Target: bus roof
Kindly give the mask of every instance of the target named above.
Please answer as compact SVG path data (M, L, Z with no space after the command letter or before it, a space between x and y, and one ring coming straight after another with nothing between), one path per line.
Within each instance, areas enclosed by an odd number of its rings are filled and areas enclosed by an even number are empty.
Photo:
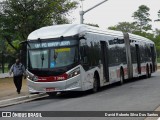
M29 34L28 38L29 42L31 40L35 40L39 39L39 38L43 40L44 39L57 38L63 36L63 37L72 36L79 34L83 32L92 32L96 33L103 34L111 35L119 37L123 37L123 33L119 31L107 30L101 30L100 28L94 27L88 25L82 24L63 24L59 25L55 25L44 27L41 28L36 30ZM137 35L131 34L129 32L129 35L131 39L139 41L143 41L153 43L153 42L148 39Z
M154 43L154 42L144 37L133 34L129 33L130 39L138 41L144 41L148 43Z
M63 36L65 37L68 36L73 36L75 35L86 31L86 32L88 31L97 33L108 34L119 36L123 36L123 33L122 32L109 30L104 31L96 27L88 26L90 25L78 24L64 24L60 25L56 25L44 27L41 28L36 30L29 34L28 39L29 40L35 40L39 38L41 39L56 38Z

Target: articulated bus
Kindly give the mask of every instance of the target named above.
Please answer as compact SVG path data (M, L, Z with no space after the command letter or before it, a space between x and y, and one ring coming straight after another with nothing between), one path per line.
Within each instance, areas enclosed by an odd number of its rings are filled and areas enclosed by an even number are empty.
M82 24L64 24L62 25L55 25L41 28L32 32L28 37L27 44L27 78L29 91L32 93L35 92L45 92L51 95L58 92L71 91L82 91L91 90L95 92L101 87L117 82L120 84L123 84L124 80L130 80L130 79L142 76L151 77L151 74L157 70L156 52L154 42L146 38L140 36L122 32L109 30L102 30L98 28Z

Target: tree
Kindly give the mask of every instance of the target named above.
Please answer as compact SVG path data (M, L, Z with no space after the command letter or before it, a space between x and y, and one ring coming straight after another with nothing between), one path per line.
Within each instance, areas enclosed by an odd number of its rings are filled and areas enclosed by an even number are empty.
M7 0L3 2L0 7L2 9L0 12L0 36L7 41L7 42L12 48L13 49L17 51L18 49L17 47L13 45L13 44L15 40L17 44L18 42L16 41L23 41L27 39L28 34L36 29L37 29L44 26L55 24L69 23L69 21L66 17L67 13L71 10L76 8L78 3L76 1L70 0Z
M154 20L157 21L155 22L160 21L160 9L157 14L158 15L158 19Z
M132 33L135 29L135 27L133 23L125 22L119 22L118 25L113 26L109 27L108 28L108 29L115 30L119 31Z
M13 57L22 57L20 58L25 66L26 63L26 46L21 46L21 49L19 45L19 44L22 40L23 41L27 40L27 36L33 31L42 27L45 26L56 24L68 23L70 22L66 17L70 11L76 8L78 4L79 3L75 1L77 0L6 0L2 2L1 1L0 8L0 36L1 40L5 40L5 45L6 47L5 52L11 54L7 57L9 57L9 59L5 59L9 62L7 63L12 63L14 59ZM20 49L23 50L24 52L25 53L21 52L22 53L20 56Z
M138 30L138 31L142 32L143 31L153 30L151 28L152 26L148 23L152 20L148 17L150 16L149 12L150 8L146 7L148 6L142 5L140 6L139 6L138 10L134 12L132 17L136 20L135 21L134 23Z
M108 29L111 30L117 30L117 29L116 25L112 26L109 26Z
M160 61L160 30L158 29L156 29L154 35L153 33L149 33L148 30L151 30L151 25L148 23L152 20L149 17L149 8L147 6L143 5L142 4L136 12L134 12L133 16L136 21L132 23L126 22L121 22L116 25L108 27L108 29L121 31L126 32L128 32L138 35L145 37L151 40L155 43L157 52L157 56L159 59ZM158 13L159 19L160 17L160 11L159 9ZM159 20L160 22L160 19L156 20L158 21Z
M156 36L160 36L160 29L155 29L155 32Z
M160 60L160 30L159 29L155 29L155 35L153 40L156 46L156 50L157 50L157 56L159 59ZM159 62L160 62L160 61Z

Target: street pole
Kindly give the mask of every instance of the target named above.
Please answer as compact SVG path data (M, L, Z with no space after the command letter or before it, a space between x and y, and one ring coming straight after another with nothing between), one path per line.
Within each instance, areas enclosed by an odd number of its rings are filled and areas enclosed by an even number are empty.
M83 19L84 11L80 11L80 24L83 24L84 18Z
M79 12L80 16L80 24L83 24L84 18L83 19L84 14L95 8L100 5L109 0L105 0L97 4L85 11L82 10Z

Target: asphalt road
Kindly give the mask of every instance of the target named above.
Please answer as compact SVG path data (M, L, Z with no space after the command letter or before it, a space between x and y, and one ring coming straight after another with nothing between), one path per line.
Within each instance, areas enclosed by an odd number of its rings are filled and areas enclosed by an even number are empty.
M91 94L90 92L80 93L67 94L63 96L57 96L53 98L48 97L34 101L33 101L26 103L16 105L3 108L0 108L0 111L153 111L158 107L160 106L160 71L154 73L151 78L147 79L133 80L129 82L128 82L121 86L113 85L102 88L99 93ZM71 120L125 120L123 119L129 120L127 119L134 120L143 120L144 118L145 117L124 118L119 118L111 117L113 118L105 117L98 118L96 117L90 117L82 118L84 117L75 118L71 117L63 118L65 117L58 118L52 117L54 118L36 118L39 120ZM18 120L17 118L13 118L14 120ZM9 118L3 118L4 120ZM26 118L26 120L29 120L29 118Z

